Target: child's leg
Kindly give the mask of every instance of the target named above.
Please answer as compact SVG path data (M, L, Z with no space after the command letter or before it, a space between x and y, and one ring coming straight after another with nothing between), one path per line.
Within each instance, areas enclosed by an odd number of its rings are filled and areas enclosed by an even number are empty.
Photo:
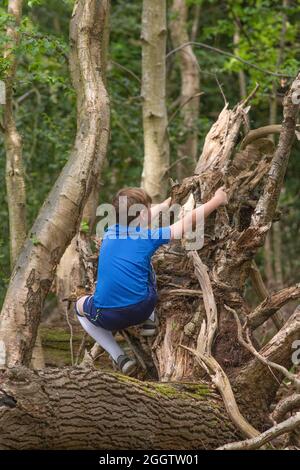
M121 348L116 341L111 331L106 330L99 326L93 325L87 318L78 316L78 319L86 332L104 349L111 355L115 362L117 362L118 357L125 354Z

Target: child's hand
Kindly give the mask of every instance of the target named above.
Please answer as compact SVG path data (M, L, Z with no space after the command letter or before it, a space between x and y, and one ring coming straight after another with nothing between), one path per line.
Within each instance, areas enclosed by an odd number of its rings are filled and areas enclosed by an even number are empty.
M225 190L225 186L221 186L223 187L218 188L216 192L215 193L214 197L217 201L219 206L220 205L225 205L229 202L228 201L227 195Z

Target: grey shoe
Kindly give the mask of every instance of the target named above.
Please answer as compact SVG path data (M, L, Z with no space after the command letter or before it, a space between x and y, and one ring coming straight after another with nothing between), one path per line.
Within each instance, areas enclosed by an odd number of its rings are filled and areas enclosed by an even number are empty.
M140 331L140 335L146 337L150 337L155 335L156 333L156 322L152 320L148 319L143 323Z
M131 358L126 355L120 355L117 360L117 365L119 369L123 374L131 376L135 371L136 367L136 360Z

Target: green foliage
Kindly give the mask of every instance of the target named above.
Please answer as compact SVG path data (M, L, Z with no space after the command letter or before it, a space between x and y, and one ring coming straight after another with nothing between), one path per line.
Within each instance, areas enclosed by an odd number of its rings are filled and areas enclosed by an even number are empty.
M87 233L89 232L89 225L87 221L83 220L81 222L80 229L82 232Z

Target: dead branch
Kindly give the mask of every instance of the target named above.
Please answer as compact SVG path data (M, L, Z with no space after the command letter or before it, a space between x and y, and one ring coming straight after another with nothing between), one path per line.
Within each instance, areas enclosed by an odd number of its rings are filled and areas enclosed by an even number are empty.
M169 52L166 56L166 58L168 58L173 54L179 51L183 48L192 45L192 46L204 48L223 55L233 58L242 63L259 71L272 76L279 77L294 78L290 76L285 74L284 74L273 72L262 68L236 55L218 48L209 45L204 43L200 42L189 41L189 42L182 44L178 47Z
M283 421L286 415L295 409L300 407L300 394L298 393L294 393L282 399L276 406L274 410L271 415L271 419L272 419L274 425Z
M272 125L263 126L259 128L250 130L245 136L241 143L240 148L240 150L244 149L245 147L254 141L263 138L272 134L280 134L282 128L282 124L270 124ZM300 126L298 123L296 126L296 132L298 131Z
M238 334L238 338L239 342L261 362L267 366L272 368L278 371L285 377L290 380L292 384L296 387L297 391L300 387L300 381L296 374L291 373L290 371L283 366L279 364L269 360L257 351L252 344L250 338L248 330L246 330L247 342L243 337L243 331L241 323L237 314L235 310L228 306L224 305L225 309L231 313L232 313L235 319L237 324Z
M125 330L121 330L120 332L123 336L130 348L132 352L141 366L144 371L147 371L148 369L143 358L138 349L134 344L131 338L129 333Z
M281 129L279 140L272 162L271 167L266 184L265 184L263 193L259 200L252 218L252 225L259 225L266 224L272 221L276 209L286 170L293 141L295 136L296 124L300 106L299 104L294 104L293 99L293 95L300 79L300 73L299 73L291 86L289 91L285 97L283 103L283 114L284 118Z
M300 284L296 284L295 286L284 288L270 295L262 302L257 306L253 312L248 315L247 319L247 323L252 330L256 329L275 313L284 305L291 300L295 300L300 298Z
M85 347L86 340L87 336L87 334L85 331L82 336L82 339L76 356L75 365L78 365L79 363L80 357Z
M207 266L204 265L199 256L197 252L193 250L188 253L188 255L192 260L194 264L195 274L199 281L201 287L207 318L205 337L201 339L200 343L198 344L197 349L206 354L211 355L211 350L212 344L218 325L218 320L217 309L212 288L210 279L207 270Z
M261 447L282 434L290 432L296 429L300 424L300 412L297 413L280 424L274 426L268 430L262 433L258 436L244 441L234 442L218 448L217 450L252 450L257 449Z
M212 356L208 356L196 350L187 347L183 345L179 345L194 354L199 365L206 370L214 384L220 393L223 399L225 407L232 421L239 430L247 437L254 437L260 434L242 415L240 412L237 404L227 375L219 364Z
M255 261L253 261L251 265L250 272L250 278L252 282L254 288L257 294L261 301L266 300L264 299L269 298L269 292L264 282L259 269ZM279 331L282 325L282 319L280 315L280 313L275 311L272 316L271 318L274 325L277 330L278 331Z
M160 291L160 295L168 295L183 296L202 297L203 295L201 290L193 289L185 289L181 288L183 289L164 289Z
M263 138L272 134L279 134L281 130L281 124L273 124L271 125L263 126L259 128L250 130L245 136L241 143L240 148L240 150L243 150L248 145L254 141Z

